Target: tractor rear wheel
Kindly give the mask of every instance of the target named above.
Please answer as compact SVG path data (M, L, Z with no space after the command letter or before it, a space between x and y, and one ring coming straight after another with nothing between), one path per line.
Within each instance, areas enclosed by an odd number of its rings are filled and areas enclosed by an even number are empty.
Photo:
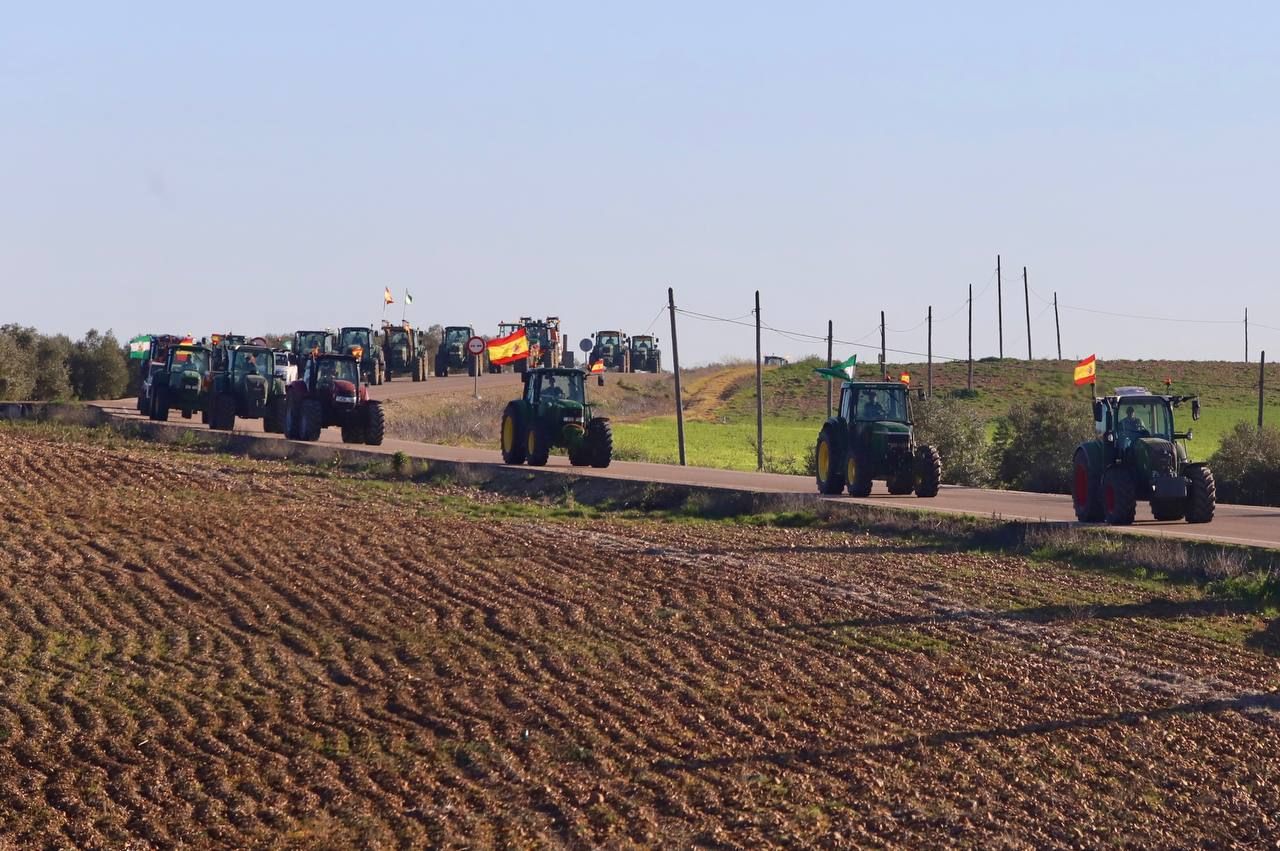
M831 495L839 494L844 488L846 467L843 448L835 429L825 424L819 435L815 448L816 482L820 494Z
M1189 468L1190 491L1187 502L1186 519L1187 523L1209 523L1213 518L1216 506L1216 485L1211 469L1205 465Z
M546 464L550 453L550 440L545 428L535 422L528 427L525 434L526 460L530 466L542 466Z
M1102 497L1101 479L1091 467L1087 452L1083 449L1078 449L1075 454L1073 464L1072 492L1074 509L1079 522L1098 522L1104 519L1104 513Z
M600 417L592 419L588 424L585 439L591 466L595 468L607 468L611 463L613 448L613 438L610 420Z
M365 404L364 413L363 442L367 445L377 446L382 444L385 434L385 413L380 402L372 401Z
M307 399L302 402L300 419L299 438L305 441L313 442L318 440L322 429L322 421L323 411L319 400Z
M284 421L284 434L287 439L294 440L300 439L301 416L299 403L294 402L292 403L286 402Z
M504 463L518 465L524 462L526 454L526 440L523 430L521 410L519 403L513 401L508 403L503 414L501 428L501 450Z
M235 420L235 398L229 394L223 393L215 396L213 400L210 427L217 430L233 430Z
M866 497L870 495L872 488L871 466L863 457L858 457L857 453L851 452L847 456L845 477L849 494L856 497Z
M1112 467L1104 473L1102 483L1102 498L1105 522L1110 525L1130 525L1134 522L1136 511L1136 498L1134 482L1130 473L1122 467Z
M936 447L929 445L921 445L917 451L916 467L914 479L914 487L917 497L924 498L932 498L937 496L940 486L942 474L942 460Z
M167 398L167 394L163 386L158 388L153 388L152 395L153 403L151 419L162 422L168 421L170 408Z

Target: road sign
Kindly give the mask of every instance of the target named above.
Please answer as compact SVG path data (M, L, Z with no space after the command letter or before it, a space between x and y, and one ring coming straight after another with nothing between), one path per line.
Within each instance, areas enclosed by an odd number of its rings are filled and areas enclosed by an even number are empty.
M579 343L579 349L585 353L588 353L592 351L594 347L592 340L588 338L584 338Z
M479 336L473 336L467 340L467 349L470 354L478 356L484 352L486 344L483 338Z

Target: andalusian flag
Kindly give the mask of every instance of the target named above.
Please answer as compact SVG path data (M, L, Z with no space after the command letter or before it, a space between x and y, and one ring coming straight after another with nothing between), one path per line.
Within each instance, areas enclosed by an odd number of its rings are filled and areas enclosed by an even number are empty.
M384 288L384 304L390 304L395 303L391 292L389 288Z
M150 349L150 343L151 339L150 335L140 335L131 339L128 345L130 359L144 359L148 356Z
M411 294L406 288L405 304L410 306L413 302L413 298Z
M1074 370L1074 382L1076 386L1096 384L1096 355L1091 355L1080 362Z
M502 365L529 358L529 344L525 328L520 328L508 336L493 339L487 342L487 350L490 363L494 365Z
M841 363L828 367L815 368L815 372L829 380L839 380L843 381L851 379L853 369L856 365L857 361L857 355L855 354Z
M591 373L603 373L606 369L603 359L599 359L591 365L590 370Z

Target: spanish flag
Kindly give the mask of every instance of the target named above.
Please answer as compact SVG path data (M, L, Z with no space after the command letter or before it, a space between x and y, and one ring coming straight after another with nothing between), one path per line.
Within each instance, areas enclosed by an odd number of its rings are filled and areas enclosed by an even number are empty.
M494 365L502 365L529 358L529 344L525 328L520 328L508 336L493 339L487 342L487 350L490 363Z
M910 385L911 381L911 375L907 372L902 372L899 379L902 384L906 385Z
M602 373L606 371L606 368L603 359L600 359L593 363L590 368L590 372L594 374L597 373Z
M391 292L389 288L384 288L384 304L390 304L395 303Z
M1091 355L1080 362L1074 370L1074 382L1076 386L1096 384L1096 355Z

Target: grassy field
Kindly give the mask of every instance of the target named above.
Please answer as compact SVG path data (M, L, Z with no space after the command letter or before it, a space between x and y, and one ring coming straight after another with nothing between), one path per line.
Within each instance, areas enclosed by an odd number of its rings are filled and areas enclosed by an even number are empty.
M723 423L690 420L685 423L686 441L686 457L688 465L746 470L756 470L756 430L754 420ZM649 418L638 422L614 424L616 458L674 464L678 461L677 428L674 416ZM807 422L777 418L765 418L765 437L766 467L781 472L805 473L806 455L811 451L816 433L816 425Z

